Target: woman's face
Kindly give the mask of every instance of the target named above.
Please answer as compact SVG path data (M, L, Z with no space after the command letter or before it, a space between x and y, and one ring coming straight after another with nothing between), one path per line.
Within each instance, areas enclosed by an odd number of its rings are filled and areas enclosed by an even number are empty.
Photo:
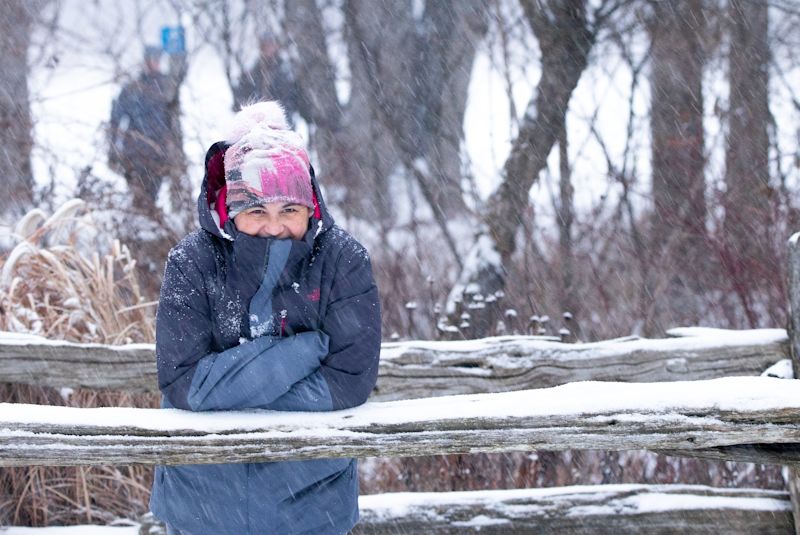
M307 231L311 213L311 209L303 205L277 202L273 202L251 208L240 213L234 217L234 224L239 231L252 236L265 237L272 237L280 239L288 239L301 240Z

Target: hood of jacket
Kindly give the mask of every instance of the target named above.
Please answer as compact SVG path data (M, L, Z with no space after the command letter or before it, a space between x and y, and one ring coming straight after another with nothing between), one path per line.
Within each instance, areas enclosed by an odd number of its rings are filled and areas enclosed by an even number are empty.
M236 229L233 220L227 217L227 210L224 203L225 185L224 153L231 146L222 140L212 145L208 150L205 157L205 173L197 203L199 221L201 228L222 239L233 241L239 233ZM333 227L335 221L326 208L313 167L309 167L314 197L314 210L309 227L304 239L310 245L317 236Z

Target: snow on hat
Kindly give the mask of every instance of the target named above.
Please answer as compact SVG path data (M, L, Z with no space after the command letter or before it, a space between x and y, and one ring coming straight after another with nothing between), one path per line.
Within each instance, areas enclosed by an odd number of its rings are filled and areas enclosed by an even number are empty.
M277 101L266 101L243 107L234 118L232 126L225 141L231 145L225 152L224 163L227 188L226 203L230 219L250 208L272 202L291 203L314 207L308 156L301 137L290 128L283 109Z

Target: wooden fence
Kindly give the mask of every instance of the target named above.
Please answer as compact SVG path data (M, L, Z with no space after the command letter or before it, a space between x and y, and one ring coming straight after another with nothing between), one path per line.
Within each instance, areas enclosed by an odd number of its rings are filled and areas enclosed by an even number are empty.
M353 534L385 535L434 533L455 534L469 532L488 534L519 535L537 533L601 534L616 535L623 533L789 533L793 532L791 506L788 493L755 489L726 489L685 485L606 485L480 492L423 493L400 493L360 497L361 520Z
M673 330L674 338L661 340L621 339L592 344L564 344L534 337L504 337L477 341L384 343L377 391L368 405L335 413L294 415L277 413L195 413L173 410L50 407L0 403L0 464L5 466L153 463L197 463L259 461L348 456L394 456L511 451L582 449L647 449L682 455L783 464L791 466L789 495L770 495L748 490L750 502L717 500L720 489L708 491L707 509L742 518L731 530L785 533L790 502L795 523L799 525L798 486L800 467L800 382L760 377L724 377L755 375L779 361L792 359L797 378L800 324L800 255L795 237L791 242L790 298L792 322L789 329L721 333L705 329ZM118 348L46 341L33 336L0 336L0 381L72 387L156 390L153 346L139 345ZM419 505L407 508L450 526L441 532L491 532L497 528L556 527L538 505L521 507L530 512L513 521L488 515L486 501L472 500L473 506L459 505L463 492L436 498L419 494ZM574 506L584 512L601 510L605 501L656 495L660 490L645 486L636 492L618 495L603 486L586 491ZM655 512L666 530L678 531L680 519L702 526L701 515L678 510ZM588 526L625 526L620 514L581 520ZM391 528L366 512L362 532L382 533ZM391 517L392 526L420 521L402 512Z
M509 336L459 342L441 342L421 341L382 344L378 384L371 398L375 401L421 398L444 395L499 392L549 387L577 381L659 382L710 379L734 375L758 375L776 362L790 358L789 337L784 329L741 331L694 328L670 330L673 337L665 339L642 339L631 337L594 343L568 344L530 336ZM33 384L42 386L158 392L153 344L110 346L52 341L36 336L3 333L0 337L0 382Z
M453 492L391 493L361 496L359 500L360 520L352 535L442 534L451 535L468 533L514 535L537 533L566 533L582 535L618 535L622 533L655 533L659 534L708 533L786 534L794 532L790 498L787 492L758 489L726 489L695 485L628 485L578 486L551 488ZM163 527L150 513L141 518L140 534L145 535L165 535ZM129 535L123 528L119 535Z
M548 389L371 403L345 411L298 414L275 412L192 412L177 410L118 408L82 408L0 403L0 465L180 464L271 461L335 457L404 456L487 452L582 449L634 449L667 450L675 454L800 465L800 389L795 382L755 376L690 382L650 383L573 383Z
M800 392L796 382L756 376L764 369L790 356L790 341L785 330L722 332L703 329L675 330L676 338L661 340L624 339L592 344L565 344L528 337L508 337L466 342L384 344L377 399L512 389L537 384L568 383L558 387L490 394L460 395L400 401L372 401L363 407L332 413L293 415L277 413L195 413L173 410L56 407L0 403L0 466L154 463L192 463L294 459L336 456L395 456L447 453L580 449L648 449L673 454L800 466ZM520 533L546 529L609 534L643 527L666 533L714 525L727 532L792 533L792 495L752 489L706 489L699 493L679 486L645 486L624 490L604 486L563 489L469 493L427 493L363 497L359 533L420 532L423 525L442 533ZM31 337L0 337L3 378L36 382L35 368L49 369L49 362L67 362L60 383L52 373L39 376L52 386L85 386L88 379L102 385L102 373L86 374L96 362L110 363L104 368L135 385L142 361L154 358L152 345L117 348L48 342ZM664 379L662 383L576 382L578 378L616 380ZM648 500L663 499L665 492L675 499L674 505L660 509L647 506ZM27 361L27 374L6 363ZM752 374L754 376L705 379L717 375Z

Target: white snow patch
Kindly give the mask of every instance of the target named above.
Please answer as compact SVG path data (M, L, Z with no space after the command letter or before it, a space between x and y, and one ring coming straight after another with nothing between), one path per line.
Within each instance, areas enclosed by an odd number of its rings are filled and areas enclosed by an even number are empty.
M410 351L426 349L438 351L437 362L441 363L451 359L462 359L464 353L477 353L491 350L494 355L498 343L513 344L516 353L546 353L552 358L557 358L559 354L569 355L569 359L574 359L576 354L584 353L587 358L604 358L634 351L680 351L689 356L694 352L716 348L747 345L762 345L788 343L788 335L784 329L760 329L740 331L734 331L719 329L681 329L680 331L693 332L692 336L662 339L643 339L631 337L588 343L565 344L552 337L530 336L503 336L461 341L411 341L382 344L381 358L384 362L396 359ZM494 366L503 366L503 362L516 368L528 357L520 356L510 359L505 356L488 356L487 360ZM673 359L672 363L676 368L686 364L686 357Z
M470 250L465 261L459 279L452 289L446 301L446 313L451 316L455 311L456 305L465 293L472 294L478 294L482 289L476 285L472 279L481 271L491 269L499 273L502 269L502 258L491 238L485 233L481 233L477 238L475 243Z
M795 379L791 359L783 359L766 369L761 375L768 377L774 377L784 379Z
M140 526L107 526L85 525L77 526L57 526L41 528L19 527L0 527L0 534L5 535L139 535Z
M264 411L230 412L192 412L174 409L104 408L80 408L6 403L0 404L0 421L5 427L0 436L32 436L36 434L13 429L19 426L51 424L79 429L100 426L112 429L139 429L166 432L177 429L189 429L208 434L239 432L254 432L263 437L285 437L286 433L327 438L361 436L355 429L365 429L371 426L421 422L448 422L470 418L509 418L542 417L559 415L577 418L628 418L638 421L686 420L688 414L710 408L720 411L741 410L763 411L800 409L800 383L764 377L732 377L703 381L652 383L577 382L552 388L493 394L480 394L385 402L369 402L357 408L329 413L299 413ZM175 440L197 440L196 436L175 437ZM146 442L147 438L131 436L133 442Z
M510 520L506 519L491 518L485 515L478 515L467 521L455 521L450 524L453 526L479 528L483 526L492 526L510 524Z
M385 521L414 514L441 520L434 510L445 510L451 507L467 508L481 506L507 517L522 516L549 515L561 499L576 504L567 511L570 516L651 513L676 510L722 509L743 509L780 512L791 510L791 504L785 492L756 489L720 489L699 485L665 485L617 484L498 490L442 492L414 492L389 493L359 496L359 504L361 512ZM481 515L458 525L491 525L508 521ZM587 504L592 501L604 501L603 505ZM711 496L722 492L725 496Z
M80 343L66 342L62 340L52 340L44 337L29 333L0 331L0 344L7 346L10 345L18 346L33 345L56 347L95 348L101 347L113 351L124 353L130 351L140 351L147 350L155 352L155 345L148 343L140 343L121 345L109 345L89 343Z

